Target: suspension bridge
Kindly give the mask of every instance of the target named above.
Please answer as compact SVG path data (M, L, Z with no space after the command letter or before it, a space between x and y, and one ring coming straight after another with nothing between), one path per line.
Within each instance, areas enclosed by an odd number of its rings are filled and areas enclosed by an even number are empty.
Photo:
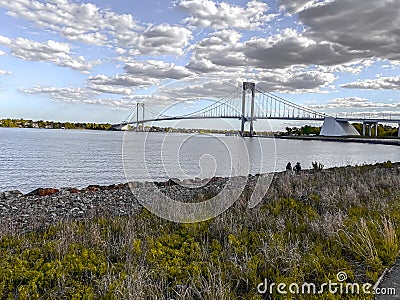
M249 132L248 136L254 136L254 121L263 119L276 120L321 121L325 122L321 130L321 135L334 136L343 135L360 135L357 131L349 122L362 122L363 126L363 135L369 134L372 137L372 130L375 126L375 134L377 135L378 123L397 123L399 126L399 138L400 136L400 115L391 114L370 116L349 114L344 116L331 116L291 102L268 92L257 86L252 82L243 82L242 87L235 87L235 89L223 97L214 101L214 103L194 112L174 116L158 112L144 103L137 103L135 108L130 115L128 119L117 125L120 129L132 125L134 126L136 130L143 129L145 123L163 121L186 120L217 119L234 119L239 120L241 124L240 131L240 136L245 136L245 124L249 122Z

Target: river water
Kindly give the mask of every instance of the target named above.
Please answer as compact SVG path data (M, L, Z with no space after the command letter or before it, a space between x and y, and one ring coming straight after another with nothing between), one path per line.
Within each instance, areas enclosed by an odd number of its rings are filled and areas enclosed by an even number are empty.
M251 138L228 137L221 135L178 134L93 131L87 130L60 130L0 128L0 191L17 189L25 193L39 187L83 187L92 184L106 185L135 180L165 180L169 178L184 178L237 175L249 173L253 174L283 170L288 162L301 162L303 168L311 168L312 161L317 161L328 167L380 162L389 160L400 161L400 148L396 146L350 143L274 139L266 138Z

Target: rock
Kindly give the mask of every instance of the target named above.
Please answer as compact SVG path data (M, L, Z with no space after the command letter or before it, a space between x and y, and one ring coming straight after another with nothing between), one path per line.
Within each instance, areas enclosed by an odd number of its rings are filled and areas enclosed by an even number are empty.
M4 192L4 199L6 199L14 197L19 197L23 195L20 191L16 190L10 190L12 191L8 191Z
M46 196L51 195L60 191L58 189L48 188L40 188L36 189L25 195L28 196Z
M128 185L130 189L135 189L139 188L139 182L129 182Z
M170 186L179 185L180 183L180 179L176 178L172 178L168 180L166 185L164 186Z
M155 185L153 184L155 183L151 182L145 181L147 182L140 182L139 184L139 188L147 188L152 187Z
M50 188L39 188L29 193L28 195L48 196L59 192L59 190L58 189Z
M5 199L6 197L5 198L5 193L4 192L0 192L0 199Z
M61 190L60 188L59 195L62 196L69 196L71 192L70 192L68 188L62 188Z
M101 186L101 190L113 190L117 188L115 184L111 185L105 186Z
M195 180L189 179L185 179L181 182L185 185L190 185L196 182L193 181Z
M90 185L84 190L89 191L93 191L91 192L98 191L102 188L98 185Z
M120 183L122 184L117 184L116 187L116 189L122 190L123 189L129 189L129 187L127 183Z

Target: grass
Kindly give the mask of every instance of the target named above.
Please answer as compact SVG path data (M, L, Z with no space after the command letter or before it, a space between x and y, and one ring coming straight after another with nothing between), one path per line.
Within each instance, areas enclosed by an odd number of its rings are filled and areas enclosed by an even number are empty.
M348 275L347 282L364 283L375 283L385 267L390 266L399 255L400 245L400 171L399 166L388 162L384 164L329 169L295 175L277 174L270 189L262 203L253 209L246 209L246 193L227 211L210 221L194 224L178 224L160 219L144 209L138 214L127 218L107 216L78 221L63 222L50 227L24 234L3 229L0 233L0 299L266 299L257 292L257 285L266 279L270 282L291 284L295 283L312 282L318 285L329 281L338 282L335 275L342 270ZM349 295L324 293L319 295L293 295L293 299L373 299L373 295ZM273 290L272 299L290 299L291 294L282 295Z

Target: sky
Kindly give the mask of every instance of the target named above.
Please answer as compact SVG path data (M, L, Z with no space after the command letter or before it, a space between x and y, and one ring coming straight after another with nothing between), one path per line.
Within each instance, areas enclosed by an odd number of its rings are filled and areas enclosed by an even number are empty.
M183 101L178 108L186 113L205 104L201 97L218 98L224 96L232 85L251 80L266 90L293 102L328 114L345 113L361 114L400 113L400 0L305 0L249 1L241 0L225 1L202 0L148 1L64 0L41 1L25 0L0 0L0 118L21 118L81 122L104 122L117 123L125 119L138 101L161 108ZM180 82L187 82L199 76L206 78L202 86L186 86L175 91L169 90L168 97L161 96L162 92Z

